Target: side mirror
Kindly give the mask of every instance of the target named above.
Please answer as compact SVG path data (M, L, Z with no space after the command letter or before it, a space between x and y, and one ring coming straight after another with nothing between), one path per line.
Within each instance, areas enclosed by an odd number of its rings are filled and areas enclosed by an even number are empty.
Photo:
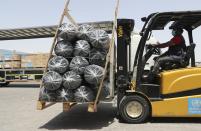
M146 22L147 18L146 17L142 17L141 20L142 22Z

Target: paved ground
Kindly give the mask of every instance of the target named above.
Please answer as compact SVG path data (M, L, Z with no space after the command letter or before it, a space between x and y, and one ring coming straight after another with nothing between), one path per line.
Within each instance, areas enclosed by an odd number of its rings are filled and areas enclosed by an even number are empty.
M50 107L42 111L36 111L36 102L39 90L37 84L31 84L21 85L13 84L8 87L0 87L0 131L33 131L42 130L40 131L49 130L102 130L109 131L113 130L118 131L157 131L201 131L201 119L194 119L184 118L180 119L172 118L165 118L161 119L157 118L151 119L150 122L143 124L131 124L119 123L115 116L115 110L111 104L104 104L99 107L99 112L95 113L87 113L87 105L82 105L76 106L70 111L66 113L63 113L61 104L57 104Z

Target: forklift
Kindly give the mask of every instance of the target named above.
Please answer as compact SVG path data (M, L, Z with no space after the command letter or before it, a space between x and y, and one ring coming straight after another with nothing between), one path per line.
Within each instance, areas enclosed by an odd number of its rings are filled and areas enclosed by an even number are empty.
M134 63L135 64L131 65L131 37L131 33L134 27L134 20L130 19L117 19L117 69L116 78L117 100L118 116L120 116L120 119L128 123L141 123L146 121L150 117L201 117L201 67L195 67L195 55L194 50L196 45L193 40L193 31L198 28L201 24L201 11L182 11L180 12L169 12L155 13L151 14L147 17L143 17L141 20L145 23L140 33L141 37L137 50L135 57ZM183 56L181 61L165 63L165 67L164 65L160 67L160 73L156 75L153 82L149 82L147 79L147 69L144 68L148 60L152 58L152 56L160 53L160 49L153 47L147 48L147 42L152 34L152 31L157 30L164 30L168 24L172 24L168 27L171 29L176 26L179 26L188 33L189 45L187 41L187 47L186 52ZM134 68L131 71L131 66Z

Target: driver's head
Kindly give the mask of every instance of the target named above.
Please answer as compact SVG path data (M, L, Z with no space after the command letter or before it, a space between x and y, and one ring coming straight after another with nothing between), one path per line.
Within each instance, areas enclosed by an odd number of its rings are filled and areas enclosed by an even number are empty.
M183 29L178 27L174 27L176 28L173 28L172 33L173 36L180 35L183 33Z

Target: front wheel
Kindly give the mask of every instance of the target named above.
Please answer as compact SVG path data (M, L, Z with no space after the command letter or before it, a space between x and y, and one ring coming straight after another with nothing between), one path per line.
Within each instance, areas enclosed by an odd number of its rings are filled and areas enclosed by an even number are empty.
M119 107L119 112L122 119L124 121L128 123L141 123L145 121L149 116L150 112L150 108L149 103L146 99L140 96L136 95L132 95L130 96L125 96L121 101Z

